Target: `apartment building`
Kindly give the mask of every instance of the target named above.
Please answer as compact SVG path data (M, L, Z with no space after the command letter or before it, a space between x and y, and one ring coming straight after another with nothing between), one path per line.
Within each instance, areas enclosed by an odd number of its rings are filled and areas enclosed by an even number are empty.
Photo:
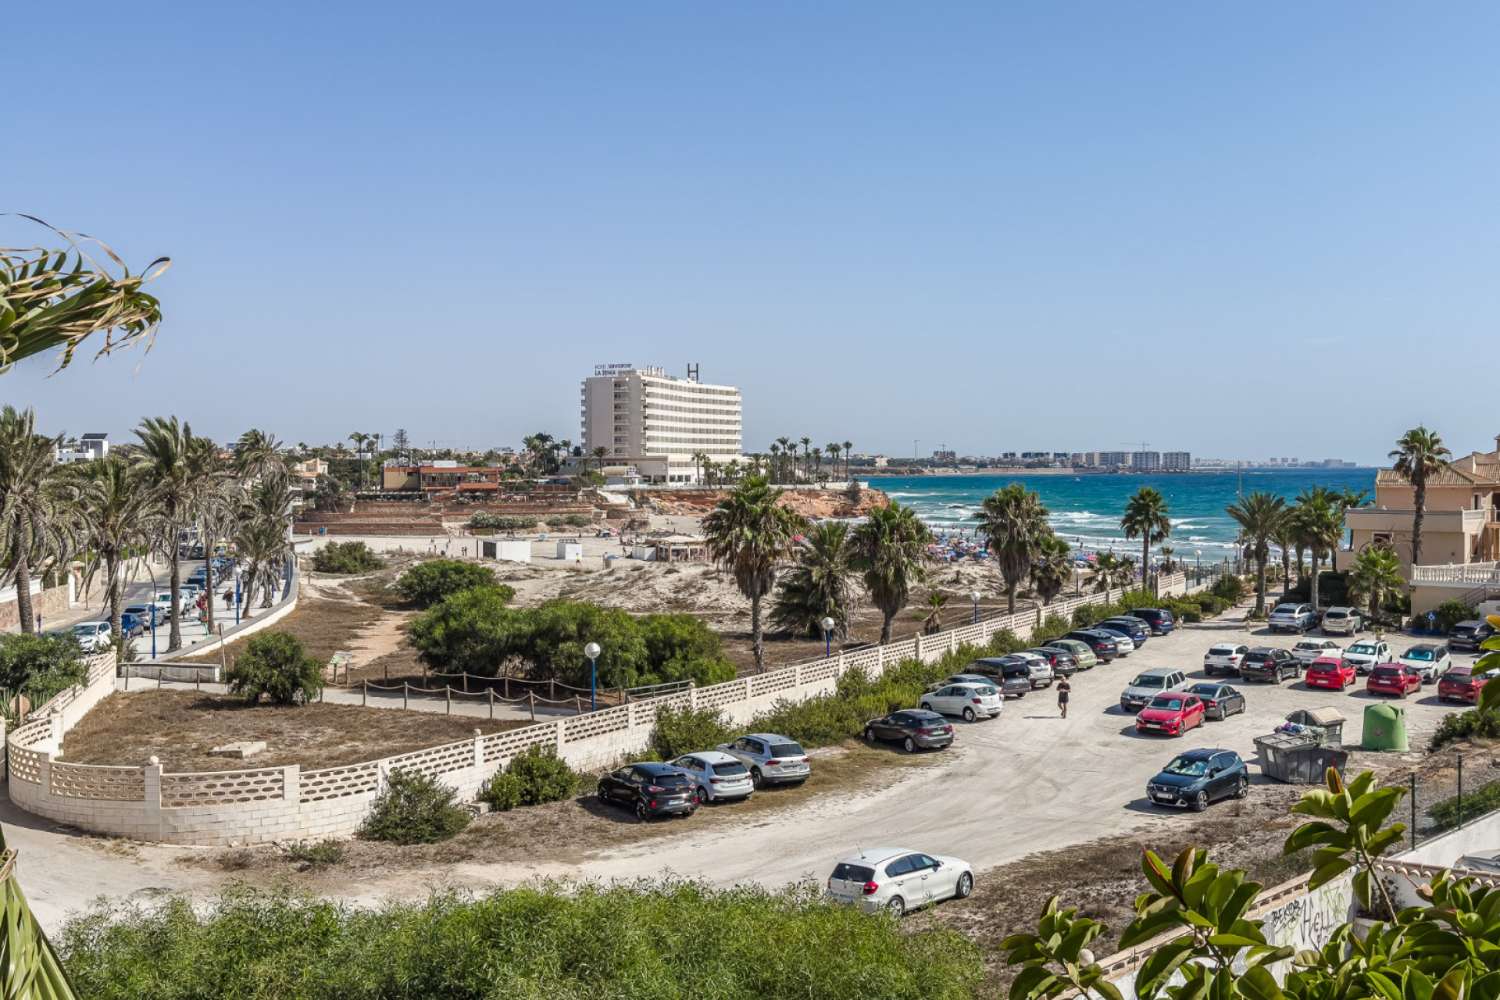
M1130 466L1133 471L1141 472L1158 471L1161 467L1161 453L1154 451L1139 451L1131 453Z
M1115 467L1126 467L1129 463L1129 454L1123 451L1099 451L1097 455L1097 466L1106 468Z
M109 453L108 433L85 433L78 439L61 443L56 450L56 461L60 464L70 464L76 462L85 462L103 458Z
M656 483L694 483L700 478L702 454L716 464L742 459L742 398L738 387L700 382L696 366L689 366L688 378L669 376L661 367L636 367L629 365L597 365L593 376L583 379L580 395L582 443L585 456L602 446L606 451L603 474L637 477L642 481Z
M1192 467L1191 453L1183 451L1163 452L1161 468L1165 471L1190 471Z

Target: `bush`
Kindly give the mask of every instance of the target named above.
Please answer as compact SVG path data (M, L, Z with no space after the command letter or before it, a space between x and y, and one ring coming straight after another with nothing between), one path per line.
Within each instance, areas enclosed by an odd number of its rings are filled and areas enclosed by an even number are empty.
M821 1000L969 1000L980 995L984 971L978 947L955 930L920 928L827 903L808 887L772 891L747 884L724 890L682 880L623 884L540 886L496 891L480 897L441 892L423 900L365 907L244 886L204 905L179 896L159 906L99 909L69 924L57 940L76 992L93 999L220 997L242 1000L381 1000L393 997L439 997L445 1000L483 1000L494 997L702 998L815 997Z
M537 522L535 518L508 516L487 512L477 512L471 516L466 525L471 529L510 531L532 531L535 527Z
M507 606L513 593L512 588L497 586L474 587L454 593L413 618L407 627L407 639L425 662L441 670L494 676L514 654L521 639L516 633L525 628L525 621Z
M1433 627L1445 636L1458 622L1480 618L1475 608L1457 600L1449 600L1441 604L1435 609L1436 619ZM1427 628L1424 615L1422 626Z
M1430 748L1435 751L1447 745L1461 740L1482 739L1493 739L1500 736L1500 717L1492 713L1484 713L1475 708L1456 713L1451 713L1445 716L1431 738Z
M345 851L343 844L332 838L318 841L294 841L285 846L285 857L294 863L307 868L317 868L335 864L343 859Z
M58 636L21 634L0 635L0 692L7 703L14 694L24 694L35 708L65 689L86 679L87 671L81 647L71 635Z
M547 518L545 522L549 528L556 529L566 527L583 527L592 524L592 518L586 515L578 514L568 514Z
M1073 626L1069 619L1056 613L1049 613L1034 634L1035 644L1042 645L1062 637L1072 630Z
M1208 589L1211 594L1224 600L1230 605L1238 603L1244 596L1245 587L1239 576L1229 575L1223 575Z
M490 569L482 565L450 559L431 559L409 568L396 582L395 588L404 600L420 608L427 608L458 592L476 587L487 587L504 591L506 600L514 596L513 589L498 583Z
M1434 822L1435 830L1439 831L1454 828L1466 820L1470 820L1500 808L1500 782L1491 782L1463 795L1461 801L1457 796L1439 801L1428 809L1428 814Z
M384 564L384 560L361 540L348 542L332 542L319 549L314 553L312 562L314 571L333 574L352 574L369 572L379 568Z
M698 710L666 706L658 710L654 726L649 738L648 749L661 760L670 760L687 753L709 749L733 739L735 735L724 716L717 710Z
M507 811L514 808L564 800L576 795L582 781L581 777L549 747L532 746L514 757L502 772L497 772L481 790L478 797L497 811Z
M249 640L246 650L235 662L227 675L228 690L254 704L266 696L272 704L286 706L306 703L316 697L323 689L322 665L307 653L300 640L289 633L274 631L254 636Z
M376 799L359 833L362 838L402 844L431 843L451 838L466 827L470 820L469 812L455 803L455 792L434 778L417 772L396 769L389 773L386 787Z
M698 686L705 686L733 679L737 675L734 666L724 655L720 636L697 617L686 614L651 614L638 618L651 673L658 678L657 683L691 679Z

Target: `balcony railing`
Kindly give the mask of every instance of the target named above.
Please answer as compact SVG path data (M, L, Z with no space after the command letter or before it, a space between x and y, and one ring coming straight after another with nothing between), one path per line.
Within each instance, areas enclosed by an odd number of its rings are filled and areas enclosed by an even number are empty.
M1411 580L1412 584L1446 585L1451 586L1473 587L1485 585L1500 585L1500 564L1493 562L1416 566L1412 567Z

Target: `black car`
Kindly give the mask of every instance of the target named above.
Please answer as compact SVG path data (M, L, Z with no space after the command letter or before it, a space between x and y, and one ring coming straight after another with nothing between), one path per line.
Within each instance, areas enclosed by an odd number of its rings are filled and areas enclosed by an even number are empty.
M1025 650L1024 652L1040 656L1049 663L1055 676L1059 677L1070 676L1076 673L1078 669L1077 659L1067 650L1048 647L1038 647Z
M1195 695L1204 703L1207 718L1221 720L1231 714L1242 713L1246 710L1246 701L1244 695L1232 686L1210 681L1196 683L1187 689L1188 693Z
M1470 620L1457 623L1450 630L1448 636L1448 644L1451 650L1478 651L1481 643L1495 635L1495 630L1485 621Z
M684 771L671 765L662 763L640 763L620 768L602 777L598 783L597 792L601 801L625 805L632 808L637 818L644 821L655 816L672 815L689 816L696 810L695 783Z
M993 681L1004 697L1023 697L1032 690L1031 670L1026 663L1013 656L980 658L969 665L967 672L979 675Z
M1147 623L1153 635L1159 636L1169 634L1175 627L1175 618L1171 611L1164 609L1144 608L1142 609L1133 609L1129 612L1130 616L1141 620Z
M1147 797L1152 804L1182 806L1201 812L1213 801L1227 797L1242 798L1247 794L1249 785L1248 770L1243 760L1233 751L1214 748L1187 750L1176 757L1147 783Z
M1063 638L1084 642L1092 649L1100 661L1106 663L1110 662L1119 655L1118 647L1114 638L1108 634L1094 629L1079 629L1066 634Z
M1126 615L1121 615L1098 622L1093 627L1103 629L1108 628L1123 632L1130 638L1138 649L1148 641L1150 633L1150 626L1140 619Z
M1286 677L1297 678L1301 676L1302 664L1286 649L1267 647L1255 647L1245 654L1239 666L1240 677L1247 680L1269 681L1277 684Z
M864 738L870 742L899 742L907 753L912 753L919 749L939 749L948 747L954 740L954 728L944 717L934 712L917 709L898 711L884 717L868 721L864 730Z

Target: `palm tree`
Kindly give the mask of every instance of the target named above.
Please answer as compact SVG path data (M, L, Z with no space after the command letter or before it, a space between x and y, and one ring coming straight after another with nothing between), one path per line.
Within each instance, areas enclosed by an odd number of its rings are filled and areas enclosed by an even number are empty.
M1162 546L1160 551L1163 561L1163 570L1170 574L1174 568L1174 564L1172 558L1175 554L1175 548L1168 546Z
M353 432L347 436L350 441L354 443L356 459L359 465L360 479L360 488L366 487L365 447L370 438L367 434L360 432Z
M1399 558L1392 549L1384 545L1372 544L1364 548L1355 559L1349 578L1350 591L1368 600L1369 613L1372 619L1377 618L1384 601L1391 595L1399 591L1404 583L1401 573Z
M608 449L604 446L597 446L592 449L592 454L597 463L597 470L602 476L603 463L608 454Z
M887 507L874 509L867 519L852 531L853 564L862 574L863 582L872 602L883 614L880 643L890 642L892 620L909 601L911 585L925 579L924 561L926 547L932 540L931 532L918 518L914 510L893 501Z
M1319 485L1300 494L1290 514L1301 542L1309 548L1311 556L1310 600L1315 610L1319 604L1319 564L1324 551L1335 551L1342 534L1342 510L1339 506L1337 496Z
M195 485L194 514L204 546L205 556L205 625L210 634L214 628L214 549L218 539L232 535L237 528L243 496L241 484L232 471L224 467L212 442L205 438L193 438L189 453L190 475ZM284 481L288 474L276 452L274 438L251 444L261 454L248 457L241 468L245 470L256 469L254 482L265 482L279 477ZM237 464L242 456L236 453Z
M810 452L811 440L809 436L804 436L799 439L802 447L805 474L807 478L811 478L811 454Z
M1266 567L1271 540L1279 535L1287 519L1285 499L1263 492L1255 492L1226 508L1226 512L1237 522L1246 545L1257 564L1258 583L1255 613L1258 617L1265 612Z
M833 476L838 476L839 468L838 458L842 450L839 442L830 442L824 446L824 451L829 457Z
M5 557L4 573L16 586L20 629L29 634L36 630L31 595L33 573L48 564L65 562L78 548L81 536L76 484L55 461L59 440L36 433L34 410L19 411L7 404L0 412L0 549Z
M1047 521L1048 511L1042 504L1037 493L1027 490L1019 484L1013 483L997 491L985 500L978 515L980 533L987 538L990 558L995 562L1005 583L1009 613L1014 613L1017 586L1028 576L1037 557L1041 540L1051 531Z
M1127 539L1142 538L1141 567L1144 581L1149 568L1149 554L1151 546L1163 540L1170 535L1171 525L1166 501L1160 492L1152 487L1141 487L1129 500L1120 523Z
M87 580L102 568L106 582L105 589L112 635L120 638L124 587L127 582L125 570L132 554L144 547L148 538L148 519L151 512L151 497L143 473L115 452L79 468L79 507L89 542L89 560L85 567Z
M188 424L173 418L145 418L135 432L140 442L134 463L148 482L153 503L160 515L153 546L169 560L171 593L175 602L181 588L179 535L191 525L200 482L192 458L194 437ZM181 648L180 615L174 612L169 619L168 652Z
M779 481L781 445L777 442L773 442L769 447L770 458L768 472L772 481Z
M1302 571L1302 558L1303 546L1295 519L1291 515L1290 508L1287 508L1272 537L1280 550L1283 570L1283 589L1288 589L1292 586L1291 573L1291 558L1294 551L1296 555L1299 577Z
M751 602L751 632L755 663L758 672L764 672L764 653L761 614L762 600L773 588L779 563L789 557L795 536L806 527L805 519L777 503L782 491L772 489L763 478L749 477L737 487L704 518L702 527L711 557L733 575L740 590Z
M700 450L692 453L691 457L695 465L696 477L696 481L701 484L704 480L703 468L709 460L707 454Z
M1031 569L1032 587L1045 606L1060 593L1072 576L1073 570L1073 559L1069 545L1064 539L1054 534L1048 534L1040 540Z
M814 447L810 452L811 462L813 466L813 474L815 478L821 478L821 464L823 456L823 452L821 448Z
M942 609L949 603L950 598L948 594L934 591L928 594L926 604L926 614L921 616L922 623L921 629L924 634L934 634L942 630Z
M1444 467L1445 459L1452 455L1438 434L1420 425L1409 431L1398 440L1396 449L1388 454L1395 462L1394 471L1406 478L1414 487L1414 508L1411 565L1416 566L1420 563L1421 534L1425 512L1427 480Z
M1338 500L1340 508L1341 520L1347 520L1344 516L1350 510L1362 507L1369 499L1369 491L1352 487L1345 487L1339 495ZM1332 561L1333 572L1337 572L1337 548L1335 548ZM1349 531L1349 546L1352 550L1353 542L1353 532L1352 527Z
M1111 552L1105 552L1098 555L1094 562L1092 582L1095 592L1106 593L1114 587L1121 574L1122 566L1122 561Z
M847 480L849 473L849 460L852 449L852 443L846 440L841 443L841 449L845 457L845 476Z
M826 520L813 525L795 549L796 563L779 584L771 614L772 625L779 630L807 635L813 638L823 637L822 621L826 616L836 622L834 630L842 640L848 638L848 618L853 606L854 591L852 577L850 527L847 522Z
M244 575L247 611L258 588L263 594L262 608L273 604L275 586L281 578L291 546L288 536L291 502L288 476L284 471L269 476L254 485L245 497L239 511L239 529L236 535L236 549L250 566Z
M269 432L251 428L241 435L234 448L234 460L239 473L246 478L257 478L276 468L284 467L282 453L284 446Z

